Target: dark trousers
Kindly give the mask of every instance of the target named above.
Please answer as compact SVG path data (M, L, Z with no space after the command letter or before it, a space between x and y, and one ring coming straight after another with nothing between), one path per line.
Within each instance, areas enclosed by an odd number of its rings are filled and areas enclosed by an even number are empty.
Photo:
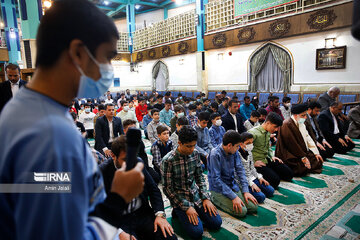
M87 131L86 129L87 134L86 138L94 138L94 130L92 129L88 129Z
M328 141L329 143L333 148L336 154L337 153L341 154L345 154L349 151L352 150L355 146L355 144L349 141L347 141L343 138L344 141L346 142L347 146L342 146L340 142L336 140L337 141Z
M148 167L146 167L146 169L149 173L157 185L161 180L161 178L160 169L158 173L156 170L154 165L154 168Z
M299 176L299 177L307 175L309 173L321 173L322 171L322 162L317 160L314 154L309 150L306 154L306 156L308 159L310 163L310 169L306 168L305 165L300 158L287 159L287 160L283 162L290 167L293 170L294 176Z
M279 163L278 161L271 161L269 158L266 166L262 167L256 167L257 172L262 174L264 178L268 181L273 188L277 189L279 184L280 184L280 180L291 181L293 177L293 172L287 165Z
M329 148L328 146L324 146L325 150L320 150L322 149L318 148L320 154L325 161L328 157L329 158L333 157L334 153L335 155L334 148Z
M167 232L167 237L164 236L160 228L158 226L157 232L154 232L154 223L155 217L152 211L145 211L139 210L134 212L134 213L123 216L120 217L122 222L119 227L124 231L129 234L133 235L138 240L165 240L163 239L172 240L176 240L177 238L175 234L169 236Z
M195 224L190 223L188 216L187 216L185 211L184 211L179 208L174 208L173 210L173 214L174 216L179 218L180 222L180 223L185 230L188 235L193 239L201 239L203 234L203 224L205 225L204 226L211 230L216 230L220 229L222 222L222 220L219 214L215 216L210 216L209 211L205 212L204 208L203 207L199 208L195 206L194 208L198 214L198 225L193 225Z

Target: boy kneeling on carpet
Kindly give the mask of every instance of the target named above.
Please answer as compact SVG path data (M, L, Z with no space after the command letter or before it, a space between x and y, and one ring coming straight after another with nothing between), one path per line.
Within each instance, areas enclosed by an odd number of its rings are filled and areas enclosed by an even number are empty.
M236 217L244 217L247 212L252 213L257 212L257 201L253 195L249 193L249 187L244 168L242 164L240 155L238 150L240 146L241 140L240 134L234 130L229 130L224 134L223 143L212 150L209 157L208 168L209 172L208 177L209 185L209 189L211 193L214 204L224 211ZM235 179L235 171L236 173L236 177L241 185L241 189Z
M179 136L178 147L167 154L163 159L161 164L161 168L163 179L163 188L164 194L168 197L173 208L173 217L178 217L182 226L188 235L193 239L201 239L203 232L203 225L209 229L214 230L221 229L222 220L216 208L210 200L210 194L206 191L207 189L204 178L200 158L200 154L194 149L197 142L197 132L190 126L183 126L179 132Z

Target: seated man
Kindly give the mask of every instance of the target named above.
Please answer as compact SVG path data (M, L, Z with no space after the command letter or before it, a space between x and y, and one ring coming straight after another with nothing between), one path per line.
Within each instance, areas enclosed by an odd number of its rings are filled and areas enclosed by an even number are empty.
M151 143L153 144L158 138L157 132L156 130L158 126L163 125L160 121L159 110L155 108L154 108L151 110L152 120L148 125L147 128L148 137Z
M243 103L240 107L240 112L243 119L245 121L251 117L251 115L252 111L256 110L256 109L253 104L252 104L249 96L245 96L244 99L244 105Z
M151 147L151 153L153 157L152 163L156 172L161 176L160 169L161 162L163 157L174 148L171 140L169 140L169 128L163 125L159 125L161 126L158 126L156 130L157 130L158 138Z
M122 122L123 122L128 119L130 119L136 121L136 126L139 127L139 124L136 116L134 112L129 110L129 102L124 100L125 101L121 101L122 107L122 109L116 116L122 120Z
M348 131L348 134L350 138L354 138L359 139L360 137L360 105L358 105L350 110L348 114L348 116L350 123Z
M280 107L281 112L285 120L286 119L287 119L291 117L291 98L289 97L284 97L282 100L283 104L284 105Z
M355 146L354 142L347 136L339 119L338 116L342 111L343 105L341 102L333 102L330 106L330 108L321 112L318 118L320 129L325 137L325 138L333 148L336 153L344 154L353 149Z
M281 117L284 121L284 118L281 111L279 107L280 105L279 101L279 97L277 96L271 96L267 99L269 100L269 104L266 108L266 110L268 113L272 112L276 113L281 116Z
M257 212L257 201L254 196L249 193L249 186L239 152L238 152L241 140L240 134L233 130L229 130L224 134L223 143L212 150L209 159L208 167L209 171L208 177L209 187L214 204L222 210L234 216L243 217L248 213L246 212L252 213ZM235 179L236 177L241 185L241 190Z
M171 133L175 132L176 128L176 123L178 119L184 116L185 116L185 109L180 105L175 105L174 109L175 115L170 121Z
M201 112L198 117L198 123L195 127L194 129L196 130L198 136L197 141L196 149L201 155L204 163L206 167L207 162L206 160L210 152L213 148L213 144L212 146L211 141L209 130L207 127L208 122L210 117L210 113L206 112Z
M221 228L222 220L215 207L210 200L210 195L207 190L199 155L195 148L197 140L197 133L191 126L183 126L179 132L179 138L178 147L169 153L164 157L161 165L161 169L163 178L163 189L164 193L168 198L173 208L173 216L179 218L181 224L189 236L194 239L200 239L203 233L203 223L209 230L217 230Z
M176 127L176 131L171 134L170 139L172 141L174 149L178 147L178 134L182 127L188 125L189 125L189 123L188 119L184 116L177 120Z
M240 135L240 147L239 151L241 155L242 161L245 171L246 177L248 181L249 187L249 193L253 195L256 199L258 203L263 203L266 197L272 197L274 192L274 188L263 178L263 176L256 171L252 155L253 143L253 137L251 133L245 132Z
M248 131L253 135L254 139L254 147L252 151L254 161L255 161L254 165L256 168L257 172L262 174L265 179L269 182L272 187L276 189L280 183L280 179L286 180L290 182L293 177L293 172L288 166L284 164L282 160L278 158L273 156L273 152L270 146L270 135L279 129L283 121L280 115L270 112L267 116L265 121L262 125L253 128Z
M336 99L340 93L340 89L337 87L333 86L326 92L320 95L318 101L320 103L321 107L321 111L327 110L330 106L330 105L336 101Z
M313 140L306 129L305 123L307 115L308 106L307 102L302 104L294 105L291 110L292 116L284 121L280 129L276 146L275 156L283 160L285 164L291 168L295 176L304 176L309 173L321 173L323 160Z
M198 121L198 117L196 116L197 114L196 109L196 105L194 104L190 104L188 108L189 109L189 113L187 117L191 126L191 127L195 127L197 125Z
M160 112L160 122L170 127L170 122L174 115L174 112L171 110L172 104L171 100L166 100L165 102L165 106Z
M326 158L331 158L334 154L334 150L331 145L327 142L321 130L320 129L317 118L320 113L321 105L316 101L310 101L308 106L307 117L306 122L305 120L305 125L309 134L312 138L313 140L316 144L320 154L322 156L323 160L326 160Z
M248 130L252 129L252 128L260 125L259 120L260 116L261 116L259 112L256 110L255 110L251 112L251 115L249 119L247 119L244 123L244 128L245 126L246 130Z
M143 240L151 239L155 240L162 239L177 239L172 227L167 221L165 216L162 196L160 190L155 183L145 168L144 167L143 172L145 179L145 184L143 192L138 197L133 199L128 205L128 208L115 220L117 227L123 230L118 237L121 239L129 239L129 233L131 232L136 239L145 239ZM122 167L126 160L127 147L126 140L126 136L122 135L114 140L111 147L112 154L111 152L112 159L105 160L99 167L100 167L104 180L105 190L108 195L111 191L111 187L116 170L122 168ZM114 208L116 208L116 202L114 201ZM149 199L151 203L151 208L149 204Z
M142 140L140 143L140 145L138 151L138 157L140 157L144 163L144 165L149 174L151 175L153 179L157 184L161 181L161 177L154 169L149 166L149 163L148 156L145 150L145 146ZM131 128L135 128L137 127L136 124L138 122L130 119L127 120L126 119L123 123L124 134L126 135L128 129Z
M212 146L215 147L221 144L222 144L222 140L225 133L225 131L224 127L220 126L222 125L222 122L220 114L215 112L209 116L212 123L211 129L210 127L209 132Z
M231 100L229 103L228 107L228 111L222 116L222 125L226 131L230 130L234 130L240 133L245 132L246 130L243 124L243 120L240 114L239 112L238 114L239 105L237 101L235 100Z

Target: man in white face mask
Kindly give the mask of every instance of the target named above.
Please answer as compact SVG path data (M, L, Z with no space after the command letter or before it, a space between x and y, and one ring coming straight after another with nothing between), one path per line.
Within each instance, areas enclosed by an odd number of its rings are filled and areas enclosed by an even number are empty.
M129 102L127 101L123 101L121 102L122 108L122 110L115 116L121 118L122 123L123 122L128 119L130 119L136 121L136 127L139 128L139 124L137 120L137 118L134 111L130 111L129 106Z
M291 117L291 98L289 97L284 97L282 100L283 104L284 105L280 107L281 112L285 120L286 119L287 119Z
M291 109L292 114L291 118L284 121L282 126L279 131L278 141L276 147L275 155L284 161L284 163L290 167L293 171L295 176L303 176L309 173L321 173L322 169L323 160L317 148L315 143L309 134L304 123L306 122L308 106L307 103L303 103L293 106L292 111Z

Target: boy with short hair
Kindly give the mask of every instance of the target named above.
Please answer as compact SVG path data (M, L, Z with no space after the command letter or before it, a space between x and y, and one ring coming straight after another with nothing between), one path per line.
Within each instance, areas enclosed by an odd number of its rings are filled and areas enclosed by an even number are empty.
M244 168L242 164L240 154L238 152L241 140L240 135L236 130L229 130L224 134L223 143L212 150L209 159L208 165L209 173L208 175L209 189L211 193L212 199L215 205L224 211L236 217L244 217L247 212L252 213L257 212L257 201L253 195L249 193L249 187ZM234 179L237 178L238 182Z
M249 186L249 191L256 199L259 203L263 203L266 197L272 197L274 192L274 188L265 180L261 174L256 171L252 155L253 143L253 136L250 132L245 132L240 135L240 147L239 151L241 156L241 158L245 171Z
M170 138L173 143L174 148L176 148L178 145L178 133L183 126L189 125L189 123L188 119L184 116L182 117L181 117L177 120L176 127L176 131L171 134Z
M210 118L210 113L206 112L201 112L198 117L198 123L195 127L194 129L195 129L198 135L197 144L196 148L199 152L199 153L205 157L209 157L210 151L214 148L212 144L211 145L211 140L209 130L207 127L208 122Z
M212 123L212 125L209 131L210 136L213 147L215 147L222 143L222 140L224 135L226 131L225 131L224 127L220 126L222 125L222 122L221 117L219 113L214 113L210 115L210 119Z
M139 100L139 104L136 108L135 111L138 122L142 122L144 116L147 115L148 111L147 109L146 100L144 98L140 98Z
M165 107L160 112L160 122L165 124L166 125L170 127L170 121L173 117L174 116L174 112L171 109L172 103L169 99L165 101Z
M157 132L156 130L158 126L163 125L160 121L160 119L159 110L155 108L151 110L152 120L148 125L147 128L148 137L151 143L153 144L158 138Z
M171 140L169 140L169 129L165 126L161 125L157 127L158 140L154 142L152 146L151 147L151 151L153 158L152 162L155 170L160 176L160 167L162 159L166 154L172 150L173 150L173 144Z
M148 114L147 114L143 117L142 126L143 130L144 128L144 133L146 137L147 138L148 138L147 129L148 124L152 121L151 112L151 111L153 108L153 106L149 105L148 106Z
M174 109L175 115L170 121L171 133L175 132L176 128L176 123L178 119L184 116L185 116L185 109L180 105L175 105Z
M195 104L190 104L188 108L189 109L189 113L187 117L189 121L191 127L195 127L197 125L198 121L196 110L197 109Z
M155 103L153 107L159 110L160 112L165 106L163 103L163 97L160 93L156 98L157 99L157 103L156 104Z
M203 223L209 230L216 230L220 229L222 222L221 218L215 207L210 200L210 195L207 191L205 180L203 175L199 153L194 151L197 140L197 133L191 126L183 126L179 132L179 146L164 157L161 166L161 170L163 178L163 189L164 193L168 198L173 208L173 216L179 218L181 224L189 236L194 239L200 239L203 233Z
M244 128L245 126L246 130L248 130L252 129L252 128L260 125L259 123L259 119L261 115L260 114L257 110L255 110L251 112L251 114L250 118L245 121L244 124Z
M196 107L196 111L197 117L200 113L201 111L202 113L202 109L203 105L200 101L198 101L195 103Z
M284 105L280 107L281 112L285 120L286 119L287 119L291 117L291 98L289 97L284 97L282 100L283 104Z

